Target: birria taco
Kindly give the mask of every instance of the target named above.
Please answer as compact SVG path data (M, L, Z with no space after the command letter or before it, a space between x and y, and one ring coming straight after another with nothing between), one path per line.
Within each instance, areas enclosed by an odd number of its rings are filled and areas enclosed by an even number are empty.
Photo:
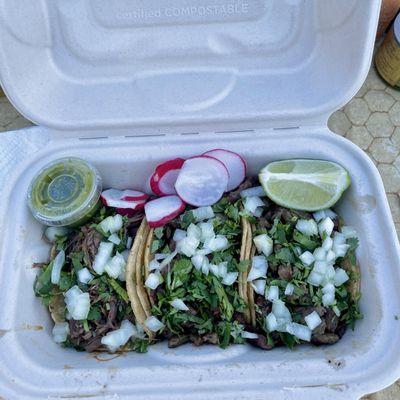
M127 288L136 320L143 325L150 338L157 340L167 339L171 348L187 342L197 345L209 343L225 347L232 343L244 343L246 336L245 326L251 322L250 309L248 305L247 276L249 266L251 235L251 229L249 221L242 217L240 196L236 196L232 202L233 191L211 207L187 208L185 212L162 227L151 228L146 220L143 221L137 233L127 264Z
M358 307L358 302L360 295L360 272L356 261L355 252L358 245L357 235L353 228L346 226L334 211L327 209L313 213L292 210L278 205L269 199L256 179L247 179L242 186L242 195L246 217L251 226L252 241L247 243L251 249L251 268L248 275L247 289L252 328L258 337L249 341L267 350L282 344L291 347L299 343L310 342L314 344L331 344L337 342L343 335L348 326L353 327L355 320L361 317Z

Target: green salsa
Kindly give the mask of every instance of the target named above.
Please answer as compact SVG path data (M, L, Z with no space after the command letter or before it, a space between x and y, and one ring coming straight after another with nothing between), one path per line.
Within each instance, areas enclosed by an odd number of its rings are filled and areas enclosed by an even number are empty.
M47 165L36 175L31 184L28 194L28 202L34 216L41 222L47 225L79 225L92 216L98 209L101 190L101 179L99 173L95 168L85 161L80 159L71 157L58 160Z

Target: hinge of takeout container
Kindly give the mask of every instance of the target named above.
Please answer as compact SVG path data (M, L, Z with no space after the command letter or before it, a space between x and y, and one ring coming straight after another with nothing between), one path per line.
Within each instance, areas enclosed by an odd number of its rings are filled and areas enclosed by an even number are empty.
M110 133L112 134L105 134L101 132L86 131L73 135L66 135L56 131L50 131L50 136L52 140L56 140L61 139L65 140L70 138L80 141L102 141L111 139L116 140L120 140L127 139L131 140L147 138L168 138L169 141L181 137L193 137L200 136L203 138L207 136L219 135L228 136L232 135L237 136L241 135L250 137L256 134L274 133L278 134L283 131L292 131L300 129L300 125L290 126L262 127L239 129L198 129L184 129L146 130L135 132L130 130L115 132ZM326 125L322 124L307 126L307 130L311 132L317 128L320 132L322 127L326 131Z

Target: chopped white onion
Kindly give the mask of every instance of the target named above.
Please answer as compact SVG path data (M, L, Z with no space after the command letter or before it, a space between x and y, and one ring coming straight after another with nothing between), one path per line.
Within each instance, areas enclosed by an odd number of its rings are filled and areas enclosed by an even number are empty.
M256 196L252 196L250 197L246 197L243 202L245 210L252 214L255 212L258 207L264 207L265 205L261 198L260 198Z
M259 280L253 280L251 283L251 285L255 292L256 293L264 296L265 292L266 284L266 280L262 279L257 279Z
M339 232L335 232L333 238L333 247L339 245L346 244L346 238L344 234Z
M325 232L326 236L331 236L334 227L334 223L331 218L327 217L326 216L318 225L318 230L321 237L322 237Z
M176 229L173 236L173 240L176 242L178 242L185 238L187 236L187 232L183 230L179 229Z
M326 259L327 263L333 263L335 261L336 257L335 252L334 254L333 250L329 250L326 255Z
M104 271L111 277L115 279L119 276L126 265L126 262L122 254L121 254L117 252L115 256L110 259L106 264L104 268Z
M333 266L334 265L328 264L326 269L326 273L325 275L326 279L328 282L332 282L334 280L335 274L335 270Z
M122 228L123 224L123 220L121 215L117 213L114 217L110 216L106 218L99 224L101 228L104 232L112 234L117 232Z
M314 263L314 267L312 271L321 275L325 275L325 274L327 270L328 265L326 261L317 261Z
M80 269L77 274L78 278L78 281L84 284L88 284L94 277L87 268L82 268L84 269Z
M276 330L281 332L285 332L286 328L286 325L292 320L291 315L289 310L286 306L283 301L279 300L275 300L273 303L272 309L272 313L274 314L276 318L277 324Z
M51 283L57 285L59 284L61 274L61 270L64 265L65 261L65 251L61 250L54 259L51 274Z
M178 254L178 250L176 250L171 253L166 255L168 256L164 258L160 264L160 268L162 269L166 266L169 265L176 256Z
M335 286L340 286L349 280L349 277L347 273L344 269L340 268L339 268L335 270L334 282Z
M228 238L222 235L218 235L214 237L207 239L204 244L204 247L209 249L213 251L214 252L222 251L228 248L229 247L229 243Z
M162 322L155 317L153 316L151 316L147 318L144 323L147 328L153 332L156 332L164 328L165 326Z
M285 290L284 294L288 296L289 296L293 295L295 287L294 286L292 283L288 283L285 289Z
M350 245L346 244L340 244L338 245L334 245L332 250L338 258L340 257L344 257L347 253L350 247Z
M301 340L310 342L311 338L311 333L312 335L311 329L307 326L299 324L294 322L291 322L286 325L286 332L293 335L294 336Z
M126 262L127 262L129 257L130 252L131 251L127 249L125 250L120 254L123 256L123 257L125 261Z
M154 259L150 261L147 267L147 268L149 271L160 270L161 268L161 264L155 259Z
M191 258L191 261L193 265L197 270L201 270L204 260L207 257L201 254L197 253ZM216 266L215 266L216 268L218 267ZM210 268L211 270L211 267Z
M242 190L240 193L241 197L243 198L255 196L260 197L265 197L266 195L266 194L262 186L256 186L258 187L253 187L246 189Z
M126 247L129 251L131 249L133 242L133 238L129 236L127 239Z
M143 326L138 323L134 326L133 337L140 339L145 339L146 337L146 335L144 331Z
M198 225L201 230L201 242L203 242L203 243L208 239L212 238L215 236L213 223L210 221L208 222L202 222L198 224Z
M248 275L247 280L249 282L253 281L260 278L266 278L266 276L268 268L268 263L265 257L266 256L254 256L252 262L252 267Z
M236 281L238 277L238 272L230 272L225 275L222 281L223 284L229 286L236 282Z
M307 220L303 219L299 219L296 224L296 229L300 232L307 236L311 236L319 234L318 233L318 228L316 222L312 219Z
M181 253L188 257L192 257L195 253L201 241L196 238L187 236L178 242L177 243L177 250Z
M353 238L357 238L358 236L356 231L354 227L350 226L344 226L341 228L341 232L345 237L346 239Z
M335 294L335 288L333 284L329 283L327 283L322 289L322 293L325 294L329 293L332 294L332 293Z
M275 300L273 303L272 308L272 312L278 319L278 317L283 318L290 320L291 320L291 315L289 310L286 306L284 302L281 300Z
M314 311L306 316L305 317L305 321L308 327L312 330L313 330L317 327L322 323L322 321L319 315L316 311Z
M308 277L307 282L314 286L319 286L322 282L324 278L324 276L313 271L312 270L310 274Z
M191 223L187 229L187 236L195 238L195 239L200 241L201 239L201 229L197 226L195 224Z
M242 331L241 333L241 337L245 339L258 339L258 335L255 333L246 331Z
M257 207L255 211L252 213L254 217L259 218L260 218L263 212L263 208L261 207Z
M57 239L57 238L61 238L67 235L69 235L68 234L70 230L66 227L57 227L51 226L45 229L44 235L50 243L54 243Z
M149 274L145 282L145 286L150 289L153 290L155 290L164 280L160 272L158 270L157 272Z
M121 272L118 277L118 281L119 280L123 282L127 281L126 280L126 271L125 266L121 271Z
M219 276L219 269L218 265L210 263L209 266L209 271L216 276Z
M117 234L115 233L113 233L113 234L109 236L108 241L112 242L113 243L118 246L121 242L121 240Z
M310 266L315 260L314 256L313 255L310 251L306 251L299 256L299 257L302 262L305 266Z
M64 298L66 306L71 318L75 320L83 320L87 319L87 316L90 310L90 298L89 293L82 292L80 288L76 284L64 294Z
M168 254L166 253L157 253L154 255L154 259L157 261L163 260L168 257Z
M113 250L114 244L110 242L101 242L99 246L99 248L94 260L93 267L94 271L98 274L100 275L104 273L104 269L107 263L111 256Z
M262 234L253 238L253 241L259 253L263 253L267 258L273 251L273 240L266 234Z
M192 210L192 213L196 221L200 221L207 220L213 218L214 218L215 215L213 210L211 206L207 206L205 207L201 207Z
M222 263L218 264L218 275L223 278L227 275L228 262L220 262Z
M201 271L206 275L210 274L209 273L210 268L210 264L208 259L206 256L205 259L204 259L202 264Z
M70 334L69 323L67 322L63 322L61 323L55 323L52 332L54 342L59 344L65 342L67 339L69 332Z
M278 326L278 324L277 319L273 313L270 313L266 316L265 321L265 325L268 332L272 332L276 330Z
M106 346L110 352L116 352L120 347L125 345L134 334L136 332L136 328L129 320L125 320L121 323L121 327L118 329L110 332L101 339L101 343Z
M274 301L279 299L279 287L275 285L273 285L269 287L266 298L270 301Z
M327 237L323 242L322 244L322 248L327 252L332 249L333 243L333 239L331 237Z
M317 248L316 248L313 253L314 259L317 261L325 261L326 259L326 251L321 247Z
M335 302L335 294L330 292L328 293L323 294L322 298L322 302L324 306L329 306L334 304Z
M329 209L324 209L326 210L321 210L313 214L314 219L318 222L323 219L327 217L334 219L337 215L336 213Z
M171 303L172 307L178 310L183 311L188 311L189 309L185 303L180 299L174 299Z

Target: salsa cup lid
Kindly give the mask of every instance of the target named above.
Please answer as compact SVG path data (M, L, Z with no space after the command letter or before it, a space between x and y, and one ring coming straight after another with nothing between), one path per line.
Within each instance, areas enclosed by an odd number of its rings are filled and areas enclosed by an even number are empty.
M28 191L28 204L35 218L43 224L53 226L61 226L77 224L95 209L99 201L102 187L102 182L100 174L94 166L81 159L73 157L68 157L53 161L43 167L36 175L32 181Z

